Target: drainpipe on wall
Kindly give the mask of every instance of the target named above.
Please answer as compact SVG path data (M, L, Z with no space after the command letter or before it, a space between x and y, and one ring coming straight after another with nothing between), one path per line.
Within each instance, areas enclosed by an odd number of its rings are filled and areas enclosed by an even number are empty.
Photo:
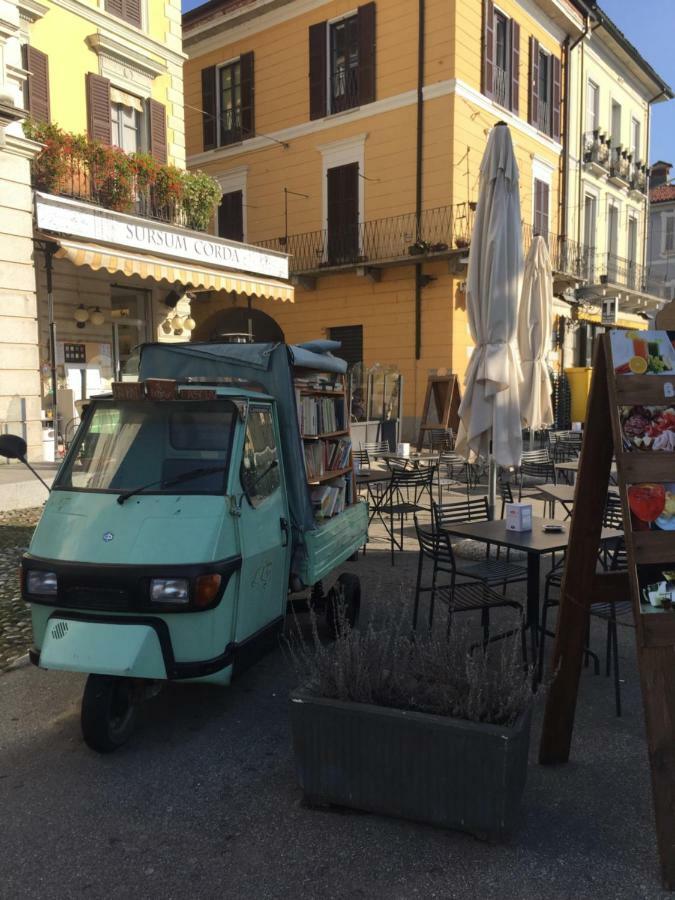
M560 221L562 225L559 229L561 239L567 239L567 217L569 205L569 166L571 115L570 90L571 78L570 72L572 51L583 41L589 30L589 18L584 16L584 29L582 33L577 39L570 43L570 35L566 36L563 46L564 64L564 119L562 149L563 162L561 191L560 196Z
M647 246L649 226L650 210L649 162L650 147L651 141L651 106L667 92L661 91L647 102L648 121L646 147L646 156L647 174L646 193L644 211L643 236L643 250L642 254L643 264L643 270L645 273L645 282L642 288L646 290L647 280L649 272L647 268Z
M423 117L424 113L423 101L425 47L425 0L419 0L418 11L418 72L417 95L416 148L416 242L421 239L422 193L423 189ZM422 265L418 262L415 266L415 359L419 360L421 356L421 297Z

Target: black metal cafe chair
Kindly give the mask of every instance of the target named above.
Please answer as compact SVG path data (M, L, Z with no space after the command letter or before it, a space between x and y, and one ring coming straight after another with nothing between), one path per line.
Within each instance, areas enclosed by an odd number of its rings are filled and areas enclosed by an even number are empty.
M422 594L429 594L428 627L432 629L436 602L440 601L446 604L448 610L446 634L450 633L454 616L458 613L480 611L483 639L483 646L506 637L519 630L521 635L523 659L527 663L526 635L523 626L523 607L518 601L503 596L494 591L481 579L464 575L457 567L451 543L447 534L434 529L421 527L415 514L414 520L419 549L412 627L416 631ZM490 635L490 611L500 608L509 608L518 612L520 620L519 629L513 629L494 635ZM424 566L426 560L432 564L431 581L424 582Z
M388 533L390 542L391 564L395 564L395 549L403 550L403 524L405 518L425 510L430 510L433 502L432 490L436 472L436 465L431 465L419 468L405 469L392 468L390 479L378 504L378 512ZM395 526L395 519L398 519L399 537Z

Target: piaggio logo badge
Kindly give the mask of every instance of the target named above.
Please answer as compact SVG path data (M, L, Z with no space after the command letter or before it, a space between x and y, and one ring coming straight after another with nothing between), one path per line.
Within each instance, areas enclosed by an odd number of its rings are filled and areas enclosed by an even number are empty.
M112 541L114 537L113 533L108 531L103 534L102 539L103 541L107 543Z

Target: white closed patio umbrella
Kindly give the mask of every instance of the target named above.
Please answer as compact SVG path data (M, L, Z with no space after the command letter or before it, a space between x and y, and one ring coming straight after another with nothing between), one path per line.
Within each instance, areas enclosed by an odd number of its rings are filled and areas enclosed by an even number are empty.
M525 260L522 291L518 319L517 335L523 380L520 391L522 424L533 431L551 425L554 419L551 398L551 382L545 359L545 354L551 337L553 292L552 268L546 241L540 236L535 236Z
M475 345L466 374L464 394L459 412L460 420L456 450L471 462L482 456L491 459L491 474L489 486L489 505L494 510L495 465L516 466L520 464L522 448L519 385L522 377L515 343L522 274L521 223L518 172L510 133L506 124L500 123L492 129L481 164L479 196L469 255L466 303L470 330Z

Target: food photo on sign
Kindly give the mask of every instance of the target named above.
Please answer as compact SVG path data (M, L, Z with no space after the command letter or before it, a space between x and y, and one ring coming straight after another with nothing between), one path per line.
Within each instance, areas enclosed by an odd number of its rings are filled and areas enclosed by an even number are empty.
M611 335L612 354L615 374L643 374L666 375L675 374L675 348L673 344L675 332L657 331L634 331L612 330Z
M675 562L664 565L638 565L637 569L638 577L641 609L642 613L665 612L675 609Z
M669 531L675 531L675 483L640 483L628 487L627 492L633 530L638 531L654 530Z
M675 451L675 405L667 406L652 406L636 405L620 407L620 415L624 450L661 451L671 452Z

